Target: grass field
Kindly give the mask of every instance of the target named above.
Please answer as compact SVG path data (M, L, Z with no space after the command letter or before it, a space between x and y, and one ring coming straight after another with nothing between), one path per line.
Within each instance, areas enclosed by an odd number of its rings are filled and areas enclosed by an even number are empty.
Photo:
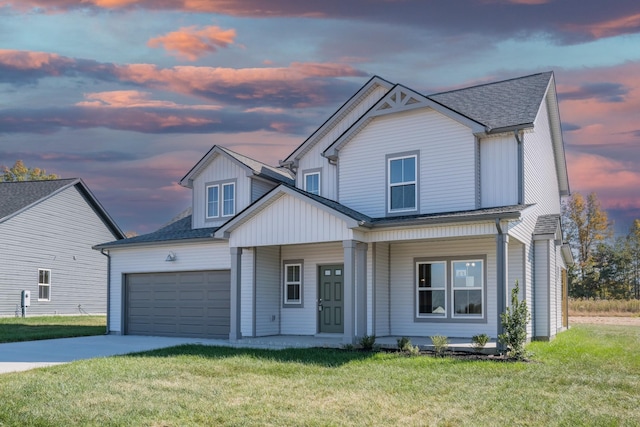
M640 316L640 300L602 300L580 299L569 299L569 316L576 316Z
M448 426L537 425L594 426L640 425L640 331L634 327L581 325L561 334L551 343L536 342L528 346L534 360L529 363L454 360L449 358L411 357L397 354L355 352L327 349L306 349L275 351L186 346L134 355L91 360L25 372L0 375L0 426L36 426L84 425L106 426L291 425L319 426L332 425L436 425Z
M20 318L16 317L4 318L0 318L0 343L5 342L12 342L71 337L97 335L104 334L106 330L106 316L44 316L40 317L32 317Z

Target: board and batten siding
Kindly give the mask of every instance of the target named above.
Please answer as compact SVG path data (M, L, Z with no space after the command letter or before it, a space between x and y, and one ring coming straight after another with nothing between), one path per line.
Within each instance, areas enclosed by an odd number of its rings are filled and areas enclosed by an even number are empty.
M282 307L281 312L281 322L280 329L282 335L313 335L317 334L318 310L317 306L318 296L318 269L319 265L338 264L343 264L344 254L342 242L311 245L294 245L281 247L281 256L282 262L289 260L303 260L303 307Z
M495 340L497 333L496 247L495 238L481 238L462 241L440 241L426 242L392 243L390 249L390 336L417 336L426 337L436 335L443 335L449 337L470 337L477 334L485 333ZM415 258L426 258L477 256L486 255L486 282L485 287L487 307L485 307L486 323L465 322L457 319L448 322L444 321L432 322L416 322L415 295L416 291L415 280ZM448 287L447 292L447 304L451 304L451 293ZM451 272L447 270L447 275L450 276Z
M413 110L376 117L340 150L339 167L339 202L353 209L375 218L386 216L387 168L387 156L419 151L418 185L419 189L419 214L476 209L476 148L475 139L469 128L429 108Z
M515 138L512 134L480 139L480 159L481 207L485 208L492 207L515 205L518 203L518 184L519 180L518 165L518 148Z
M299 198L287 194L283 194L263 209L259 214L254 216L232 231L229 241L230 247L246 247L280 245L347 240L352 239L353 234L352 230L346 227L345 221L318 207Z
M226 222L231 217L224 217L214 220L206 221L206 184L215 182L235 180L235 210L236 214L244 209L250 204L252 191L251 178L248 177L245 169L232 160L223 155L218 155L209 163L205 169L196 176L193 182L192 196L193 200L193 228L217 227Z
M109 250L111 262L110 311L109 315L110 333L123 333L122 326L122 310L124 305L123 290L123 281L126 273L145 273L191 271L220 270L229 270L231 266L231 259L229 247L226 241L209 241L200 243L170 243L161 245L113 248ZM176 260L172 262L164 261L170 251L176 255Z
M31 305L27 310L27 315L80 314L106 314L107 292L107 258L91 247L116 238L78 190L72 186L24 211L0 224L0 316L14 316L20 309L22 290L29 290L31 294ZM50 301L38 301L38 269L50 269L51 273Z
M255 336L267 336L280 334L280 330L282 298L281 288L282 284L281 273L281 268L280 247L277 246L273 247L261 247L255 248L255 262L256 266L255 283ZM248 309L243 306L243 310Z
M360 117L364 114L381 98L386 94L387 90L382 87L377 87L356 105L332 128L312 147L300 158L298 166L298 172L311 169L322 168L321 175L321 196L333 200L338 200L337 187L337 167L329 164L326 158L322 156L322 152L330 145L356 121ZM299 172L296 181L296 187L304 189L303 175Z

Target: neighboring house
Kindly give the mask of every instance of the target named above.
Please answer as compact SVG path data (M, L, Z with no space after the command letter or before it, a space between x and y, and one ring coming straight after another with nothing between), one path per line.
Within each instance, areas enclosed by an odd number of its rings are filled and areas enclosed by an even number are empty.
M44 181L0 182L0 316L21 315L21 293L24 289L30 292L31 305L27 309L26 315L81 314L103 314L107 312L108 258L92 249L94 245L105 240L122 239L124 235L80 178Z
M275 335L340 336L348 344L365 335L428 337L434 335L467 338L484 332L495 339L501 330L500 315L508 305L510 291L517 280L533 316L527 333L531 339L550 339L567 326L565 268L572 260L560 230L560 200L569 189L554 77L548 72L426 96L375 76L368 82L275 169L216 146L180 181L193 191L192 214L152 234L96 246L110 253L112 264L110 331L116 333L240 338Z

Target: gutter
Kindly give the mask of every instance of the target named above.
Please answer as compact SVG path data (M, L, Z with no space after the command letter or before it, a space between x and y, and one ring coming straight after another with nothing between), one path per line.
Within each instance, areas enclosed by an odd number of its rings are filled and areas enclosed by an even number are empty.
M101 249L101 254L107 257L107 297L106 330L105 335L108 335L110 331L110 307L111 273L111 257L108 251L105 252L105 249Z

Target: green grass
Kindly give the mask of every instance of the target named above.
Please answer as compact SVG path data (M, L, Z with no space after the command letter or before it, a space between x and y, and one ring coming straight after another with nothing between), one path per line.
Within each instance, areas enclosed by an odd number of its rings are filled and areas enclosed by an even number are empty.
M40 316L42 317L10 318L0 318L0 343L71 337L97 335L104 334L106 330L106 316Z
M328 349L296 349L277 351L185 346L134 355L90 360L25 372L0 375L0 426L33 426L92 425L99 426L296 425L315 426L338 425L425 425L459 426L526 425L598 426L640 425L640 331L634 327L584 325L574 327L549 343L534 342L527 349L534 353L532 363L454 360L450 358L410 357L398 354L354 352Z

